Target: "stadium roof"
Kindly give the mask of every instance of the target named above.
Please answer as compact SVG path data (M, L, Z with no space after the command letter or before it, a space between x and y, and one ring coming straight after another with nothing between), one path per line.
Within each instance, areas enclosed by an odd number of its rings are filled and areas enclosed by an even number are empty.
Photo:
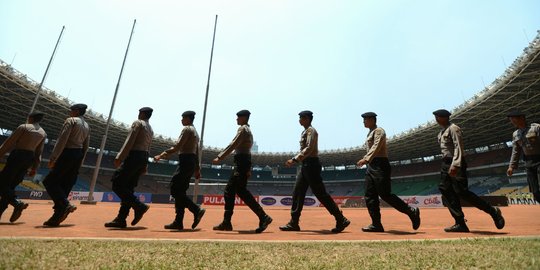
M464 143L467 149L472 149L504 143L511 140L512 127L509 123L506 114L514 108L519 108L526 112L528 119L540 121L540 32L537 36L507 70L492 83L469 100L453 110L452 121L460 126L465 134ZM33 81L4 62L0 60L0 128L12 130L25 121L37 92L39 84ZM409 161L413 159L421 160L424 158L438 156L440 149L435 140L439 127L433 120L389 139L388 144L391 161ZM42 89L36 109L48 113L42 124L50 139L55 139L68 112L70 105L74 103L51 90ZM323 151L319 154L325 165L352 165L366 153L363 146L353 148ZM86 117L91 127L91 147L99 149L107 120L105 115L89 110ZM112 120L105 149L118 152L126 138L129 125ZM275 166L283 164L294 153L266 153L253 153L253 164L261 166ZM174 144L174 140L158 135L154 140L151 151L153 155ZM211 164L211 159L218 155L220 149L206 146L203 153L203 164ZM224 162L231 164L230 158Z

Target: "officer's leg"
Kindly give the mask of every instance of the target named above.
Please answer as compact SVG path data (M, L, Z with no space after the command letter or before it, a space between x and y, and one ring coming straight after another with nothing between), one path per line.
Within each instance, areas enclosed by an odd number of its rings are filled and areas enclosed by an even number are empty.
M213 230L225 231L229 231L233 230L231 221L233 213L235 201L235 194L236 186L235 188L236 183L235 181L237 177L238 173L236 166L224 190L224 201L225 201L223 221L219 224L213 227Z
M456 224L465 224L464 214L463 214L459 198L454 190L452 178L448 175L448 171L449 165L443 164L441 171L441 182L439 185L439 189L441 193L443 202L446 205L455 221Z
M474 193L468 189L468 181L466 173L466 167L464 168L460 168L458 174L452 182L453 188L459 197L465 200L470 203L477 208L491 215L496 214L496 209L493 207L486 201L482 199Z
M379 195L378 195L376 187L375 178L376 177L371 170L368 164L368 167L365 178L365 195L364 197L369 214L372 220L372 225L382 227L380 209Z
M539 203L540 203L540 187L539 183L540 175L540 165L538 164L534 164L536 165L531 166L526 169L527 174L527 178L530 192L533 194L535 200Z
M375 186L380 197L391 206L400 212L410 215L412 214L412 208L402 200L396 195L391 192L391 184L390 171L391 169L389 163L383 163L378 170L373 173L378 175L375 179Z
M54 207L55 211L59 211L67 206L65 200L65 194L63 188L61 187L61 183L62 179L66 176L64 172L65 170L63 160L59 160L55 163L55 167L50 170L50 171L44 179L43 182L47 192L53 201L54 203Z
M342 214L338 207L332 198L327 192L322 179L321 174L321 166L316 164L310 164L307 168L305 172L305 176L310 186L312 191L317 198L325 207L329 213L337 218L342 218Z
M185 182L185 177L182 173L181 163L177 169L171 180L171 194L175 199L175 212L176 214L174 222L176 222L177 227L183 226L183 221L186 205L188 199L186 195ZM188 181L188 188L189 186L189 179Z
M263 209L260 205L255 199L251 192L247 188L247 184L249 168L240 168L240 173L237 179L236 188L236 193L244 202L259 218L259 219L263 219L266 215L265 211Z
M306 173L306 169L305 165L302 165L301 171L297 174L296 181L293 192L292 196L291 217L291 222L297 224L299 223L299 219L301 215L302 209L303 211L304 202L307 190L309 186L305 173Z

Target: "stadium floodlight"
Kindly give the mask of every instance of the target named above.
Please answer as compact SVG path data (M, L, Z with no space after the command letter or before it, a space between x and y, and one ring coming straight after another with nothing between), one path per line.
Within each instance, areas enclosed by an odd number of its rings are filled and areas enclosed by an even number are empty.
M97 179L100 167L101 162L103 155L108 133L117 95L119 89L120 83L124 68L128 53L134 30L136 23L136 19L135 19L132 27L131 32L125 53L123 61L118 79L113 98L110 110L100 148L93 175L91 180L88 198L87 197L87 201L81 201L81 203L88 204L96 204L96 201L94 201L93 194Z
M47 76L48 72L53 60L59 44L62 37L63 33L65 29L65 26L63 26L60 34L57 41L50 59L46 68L45 72L36 92L36 95L31 108L30 112L31 114L34 110L36 105L39 98L39 96L45 80Z
M207 82L205 98L203 114L202 127L201 131L200 144L199 150L201 154L198 161L200 166L202 162L203 145L204 147L203 142L205 127L206 115L208 99L210 80L211 71L213 56L214 47L216 30L217 24L218 15L216 13L213 35L211 50L209 68ZM199 179L196 178L195 181L194 186L193 197L193 201L197 202Z

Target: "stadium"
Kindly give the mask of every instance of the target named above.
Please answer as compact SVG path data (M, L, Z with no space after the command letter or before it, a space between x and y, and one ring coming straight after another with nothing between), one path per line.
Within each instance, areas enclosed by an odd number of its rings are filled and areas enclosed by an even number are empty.
M277 228L290 218L291 196L300 167L285 167L284 162L294 156L296 152L252 152L252 173L247 187L275 221L262 235L253 232L257 217L237 198L233 222L235 230L228 232L213 232L211 226L219 223L223 214L223 191L234 169L233 157L228 155L219 166L211 162L224 149L205 145L202 154L200 183L191 185L187 193L208 210L200 228L173 232L161 229L174 214L174 200L170 195L171 178L178 166L177 160L149 160L147 173L141 177L135 192L140 200L152 206L140 225L121 229L104 228L103 224L116 213L120 200L112 190L111 178L115 172L114 159L122 147L130 128L129 124L112 119L104 149L100 150L101 140L107 128L107 116L90 108L84 117L91 127L90 147L69 198L78 208L65 223L55 229L40 225L51 212L52 203L42 182L49 171L47 164L69 109L76 102L45 87L15 68L3 58L0 62L0 145L24 122L39 91L39 101L35 109L47 114L41 124L48 134L40 166L36 175L25 179L16 189L18 197L31 204L17 223L6 222L11 210L7 210L0 222L0 269L80 268L85 269L258 269L265 268L286 269L387 269L538 268L540 226L538 205L529 191L526 172L522 163L512 177L506 175L512 149L512 133L515 129L509 122L507 114L517 108L527 113L528 122L538 123L540 119L540 30L506 70L472 97L452 110L452 122L460 126L464 133L464 142L468 165L469 189L494 205L501 206L508 225L502 230L496 230L491 219L462 201L471 233L445 234L441 229L453 221L443 204L439 188L442 155L436 139L441 127L433 120L388 138L388 149L392 172L392 191L407 203L422 208L422 225L418 231L412 231L408 218L382 202L382 214L387 233L368 234L360 232L358 228L369 220L364 199L366 169L355 164L367 152L364 145L319 151L324 182L328 192L353 224L344 233L334 234L329 231L334 222L309 189L302 221L302 231L295 233L282 232ZM155 155L175 144L175 139L155 133L149 156ZM0 157L0 170L5 166L5 157ZM104 156L98 165L100 151Z

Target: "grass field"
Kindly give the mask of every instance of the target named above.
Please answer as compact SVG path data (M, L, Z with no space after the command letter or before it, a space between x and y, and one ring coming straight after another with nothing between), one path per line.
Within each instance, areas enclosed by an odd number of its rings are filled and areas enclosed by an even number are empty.
M540 269L540 238L508 238L406 241L326 242L259 242L209 241L89 240L63 240L7 239L0 239L0 269Z

